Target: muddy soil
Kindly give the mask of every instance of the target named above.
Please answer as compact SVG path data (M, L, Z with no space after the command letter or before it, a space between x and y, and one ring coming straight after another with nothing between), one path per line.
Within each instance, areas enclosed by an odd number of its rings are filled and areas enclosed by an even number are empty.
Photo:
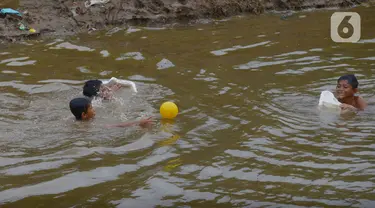
M350 7L369 2L368 0L0 0L0 8L12 8L17 10L23 14L21 18L13 15L0 16L0 40L14 42L21 39L28 38L39 38L42 36L65 36L94 30L109 29L110 27L122 25L142 25L149 26L173 23L193 23L198 20L203 19L222 18L245 13L252 14L260 14L267 11L287 11L311 8L342 7ZM20 29L20 21L25 27ZM90 5L90 2L103 2ZM36 32L28 30L32 27Z

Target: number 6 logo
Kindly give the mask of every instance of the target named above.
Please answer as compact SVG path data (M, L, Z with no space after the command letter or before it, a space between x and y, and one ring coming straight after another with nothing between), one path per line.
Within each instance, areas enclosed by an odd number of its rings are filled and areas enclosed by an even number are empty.
M331 39L335 42L340 42L342 43L346 42L350 42L352 43L357 42L360 40L361 32L361 19L358 13L352 12L336 12L332 14L331 19Z

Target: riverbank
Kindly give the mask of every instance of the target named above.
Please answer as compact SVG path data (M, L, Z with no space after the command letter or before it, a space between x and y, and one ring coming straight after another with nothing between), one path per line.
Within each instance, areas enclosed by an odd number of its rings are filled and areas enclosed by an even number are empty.
M95 30L109 29L113 26L140 25L149 26L173 23L193 23L201 19L223 18L241 14L261 14L268 11L289 11L306 9L311 8L322 8L333 7L346 8L355 6L372 1L365 0L179 0L175 1L165 0L91 0L91 6L90 1L78 0L46 0L42 1L38 0L19 0L19 5L16 9L22 13L22 22L26 29L20 29L20 19L9 15L4 18L0 18L0 41L16 42L18 40L28 38L39 38L43 36L62 36L71 35L88 32ZM8 3L13 6L15 1L8 0ZM30 32L27 28L33 28L37 32Z

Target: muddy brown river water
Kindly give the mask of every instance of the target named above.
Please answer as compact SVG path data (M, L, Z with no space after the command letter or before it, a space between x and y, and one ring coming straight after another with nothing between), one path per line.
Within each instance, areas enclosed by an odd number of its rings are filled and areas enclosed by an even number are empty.
M375 207L375 121L374 114L375 26L374 7L353 9L362 16L362 37L359 43L339 44L330 40L329 23L333 10L299 12L285 19L273 14L267 14L256 17L246 16L186 27L146 28L138 27L99 32L64 39L31 41L7 47L1 45L0 58L0 207L256 207ZM119 92L112 102L93 102L97 115L92 122L75 122L68 108L69 99L80 95L83 82L88 79L108 79L112 77L133 80L137 85L139 92L135 94L125 89ZM331 112L323 112L316 109L321 90L334 90L337 78L345 73L355 73L359 80L360 93L369 103L369 109L354 116L341 116ZM137 127L108 129L103 125L150 116L155 116L155 123L151 130ZM170 99L180 107L180 113L174 121L164 121L157 117L161 103Z

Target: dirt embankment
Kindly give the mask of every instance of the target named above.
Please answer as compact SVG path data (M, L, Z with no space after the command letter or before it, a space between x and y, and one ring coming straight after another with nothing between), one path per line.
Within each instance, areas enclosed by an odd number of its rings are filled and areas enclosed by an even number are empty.
M290 10L299 10L309 8L340 7L348 7L360 4L369 0L0 0L0 8L12 8L17 10L22 13L22 18L15 15L0 16L0 40L15 41L21 38L25 38L38 37L47 35L58 36L70 35L86 31L104 29L109 27L128 24L135 25L139 25L162 24L175 22L184 23L192 22L204 18L221 18L244 13L259 14L271 10L283 11ZM29 28L34 28L37 32L30 32ZM20 22L25 26L22 29Z

